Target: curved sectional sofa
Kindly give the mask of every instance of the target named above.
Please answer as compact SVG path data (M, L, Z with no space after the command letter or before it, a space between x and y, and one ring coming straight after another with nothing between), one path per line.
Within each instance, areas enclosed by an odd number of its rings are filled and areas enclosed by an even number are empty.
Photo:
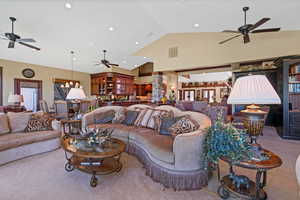
M156 131L152 129L133 126L129 126L122 124L94 124L94 114L112 110L117 111L124 108L120 106L105 106L97 109L83 116L82 123L82 129L89 128L101 127L114 128L113 137L120 139L127 144L127 153L136 156L146 169L146 174L152 178L153 180L162 184L167 188L172 188L175 190L189 190L200 189L208 184L208 171L204 169L203 148L203 143L206 133L205 129L211 125L210 119L204 114L188 111L183 111L171 106L158 106L156 109L172 111L175 117L177 116L188 115L199 124L199 129L193 132L178 135L174 138L170 136L161 135ZM154 108L147 105L138 104L127 107L128 110L134 110L137 108Z

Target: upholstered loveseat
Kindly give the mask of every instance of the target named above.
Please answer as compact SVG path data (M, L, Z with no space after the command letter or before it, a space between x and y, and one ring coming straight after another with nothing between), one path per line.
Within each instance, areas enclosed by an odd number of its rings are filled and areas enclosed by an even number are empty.
M172 111L176 117L177 116L188 115L199 124L199 128L195 131L188 133L177 135L175 138L170 136L161 135L156 131L152 129L113 123L105 124L94 124L94 115L111 110L119 111L118 110L124 107L116 106L105 106L97 109L83 116L82 123L82 128L111 127L115 129L111 136L121 139L127 144L127 152L132 155L136 156L143 164L146 170L146 174L152 178L155 181L159 182L168 188L172 188L176 190L188 190L199 189L207 185L208 181L208 172L204 169L203 148L203 144L206 134L205 128L209 127L211 123L210 119L204 114L188 111L183 112L176 108L171 106L159 106L154 109ZM138 104L127 107L128 110L133 110L137 108L152 108L147 105Z
M32 113L10 113L6 114L0 114L0 165L16 160L30 156L54 150L60 148L59 136L60 138L60 125L58 121L52 121L53 130L45 131L25 132L24 128L25 129Z

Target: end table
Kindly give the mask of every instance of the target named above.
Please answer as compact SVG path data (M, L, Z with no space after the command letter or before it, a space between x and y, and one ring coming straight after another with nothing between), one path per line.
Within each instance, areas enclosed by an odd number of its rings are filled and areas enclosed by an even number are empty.
M222 199L226 199L230 197L230 195L245 199L258 200L263 200L267 199L267 193L262 189L266 186L267 180L267 171L274 168L281 167L282 161L280 157L270 151L263 149L263 152L267 155L269 159L261 161L256 161L252 160L240 162L234 165L236 166L252 170L256 170L256 181L250 181L249 185L250 185L248 189L243 187L238 190L229 175L224 176L221 180L221 184L218 189L218 194ZM223 157L222 160L230 164L229 160Z
M64 137L68 137L73 134L74 134L73 131L75 129L77 130L75 134L80 134L81 126L81 120L75 119L63 119L62 121L61 119L61 123L63 130L63 135Z

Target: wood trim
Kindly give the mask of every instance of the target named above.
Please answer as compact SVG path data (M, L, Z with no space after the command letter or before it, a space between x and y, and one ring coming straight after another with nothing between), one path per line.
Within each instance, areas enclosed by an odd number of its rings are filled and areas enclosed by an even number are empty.
M35 80L23 79L19 79L15 78L14 81L14 94L16 94L20 95L20 88L21 82L26 82L37 83L38 95L38 101L42 100L43 99L43 95L42 80ZM41 109L40 108L39 102L37 105L37 110Z
M3 67L0 67L0 106L4 105L3 104Z
M202 67L196 67L189 69L179 70L175 71L176 73L181 72L195 71L202 70L218 69L223 68L231 68L231 65L220 65L222 66L218 66Z
M54 80L53 78L53 82L56 83L62 83L71 82L71 81L76 83L77 81L80 85L80 81L76 80L60 79L55 78Z

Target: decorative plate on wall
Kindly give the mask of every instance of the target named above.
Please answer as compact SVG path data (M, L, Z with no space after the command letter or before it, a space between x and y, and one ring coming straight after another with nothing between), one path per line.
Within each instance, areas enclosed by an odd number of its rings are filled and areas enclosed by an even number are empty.
M24 77L29 78L33 78L35 76L35 72L31 69L29 68L27 68L23 70L22 73Z

